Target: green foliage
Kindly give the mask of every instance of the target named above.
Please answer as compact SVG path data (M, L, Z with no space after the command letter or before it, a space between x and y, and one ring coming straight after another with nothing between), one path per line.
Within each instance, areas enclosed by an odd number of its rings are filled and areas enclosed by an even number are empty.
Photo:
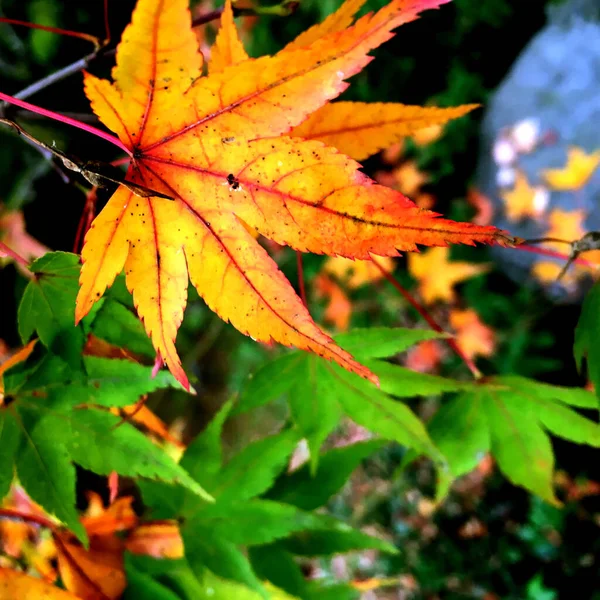
M587 295L584 301L580 317L575 332L574 356L579 370L583 368L583 360L585 357L587 364L587 369L590 380L594 383L596 390L600 390L600 348L598 341L600 338L600 320L598 315L600 315L600 285L596 284Z

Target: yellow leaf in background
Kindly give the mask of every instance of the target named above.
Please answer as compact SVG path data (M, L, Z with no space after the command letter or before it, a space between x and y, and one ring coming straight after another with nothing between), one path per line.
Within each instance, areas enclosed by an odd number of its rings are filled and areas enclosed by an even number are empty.
M426 145L432 143L438 139L442 135L443 131L443 126L440 124L435 124L416 131L412 134L410 136L414 143L420 146Z
M506 191L502 191L500 195L504 201L506 214L507 218L512 221L516 221L528 217L537 218L543 214L547 206L548 197L543 188L537 187L537 188L530 185L525 174L519 171L516 176L516 180L513 189Z
M570 147L568 151L567 162L565 166L561 169L549 169L542 172L543 177L551 188L555 190L576 190L581 188L585 185L600 163L600 148L592 153L588 154L582 149L578 147Z
M438 300L450 303L455 299L454 286L460 282L488 271L489 267L485 265L480 265L462 261L451 262L449 258L450 248L439 247L420 253L411 253L407 255L409 272L419 283L419 290L423 301L427 304L431 304Z
M395 187L404 194L408 196L413 196L418 192L423 184L427 183L429 177L425 173L419 170L415 161L407 161L393 171L393 173L396 183Z
M456 342L465 354L472 359L478 356L488 357L493 355L496 345L496 336L494 330L483 323L476 312L472 309L463 310L453 309L450 313L450 325L456 332Z
M369 260L354 260L341 257L331 257L326 260L323 271L328 274L335 277L340 281L346 284L348 288L355 289L364 285L380 280L383 276L379 268ZM392 258L388 257L377 257L378 263L388 272L393 270L394 262Z

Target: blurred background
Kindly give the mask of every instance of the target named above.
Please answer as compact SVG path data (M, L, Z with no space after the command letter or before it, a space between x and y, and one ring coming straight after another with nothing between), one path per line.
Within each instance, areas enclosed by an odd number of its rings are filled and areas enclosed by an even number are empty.
M599 227L600 157L600 6L596 0L456 0L401 28L391 41L373 53L377 59L353 79L344 99L444 106L479 102L482 107L443 128L427 129L364 162L364 170L372 177L403 192L420 205L456 219L497 225L527 239L548 236L572 241ZM600 598L600 469L592 450L554 440L557 462L557 485L565 508L557 509L506 482L488 458L455 485L450 496L440 507L433 505L434 475L430 462L418 461L397 475L404 449L391 446L366 462L329 506L330 512L394 541L402 552L393 558L367 552L304 565L309 576L356 581L362 598L495 599L552 600L558 598ZM556 282L564 260L512 249L454 248L388 262L400 282L425 304L442 327L457 334L459 342L485 374L515 373L562 385L583 385L572 358L573 335L582 295L589 286L596 269L577 266ZM110 191L100 190L95 199L38 151L3 126L0 130L0 239L29 259L51 250L79 251L78 227L109 198ZM200 430L224 401L239 390L250 373L280 350L256 344L219 320L190 289L189 305L177 342L187 370L194 376L197 398L168 390L151 397L149 404L185 442ZM386 280L365 263L305 255L304 273L312 315L332 332L360 326L426 326ZM89 42L0 23L0 89L10 95L92 51ZM102 0L0 0L0 15L105 37ZM239 18L242 37L251 56L275 53L296 35L338 8L342 0L304 0L290 17ZM85 159L112 160L119 158L108 143L19 109L9 108L6 112L37 137ZM27 280L7 258L0 258L0 355L19 345L15 311ZM31 97L29 101L95 124L78 72ZM439 342L423 342L401 359L414 370L467 378L465 366ZM232 446L263 435L283 417L273 405L258 415L231 424L229 434ZM134 0L107 0L113 48L130 18ZM295 253L264 241L291 282L298 282ZM367 437L368 433L348 422L328 441L331 447ZM414 400L411 405L425 420L436 412L438 399ZM199 46L208 55L217 23L198 28ZM89 66L94 74L108 76L114 59L110 52ZM136 351L151 363L154 354L148 341L139 338ZM212 11L220 2L192 3L195 17ZM386 0L369 0L362 12L382 7ZM568 254L570 247L556 243L545 248Z

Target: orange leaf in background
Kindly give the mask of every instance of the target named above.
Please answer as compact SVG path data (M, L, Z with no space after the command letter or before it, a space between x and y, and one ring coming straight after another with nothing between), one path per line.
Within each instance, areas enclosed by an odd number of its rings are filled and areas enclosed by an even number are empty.
M494 214L494 207L492 202L489 197L484 194L475 187L470 187L467 193L467 201L478 211L471 221L479 225L489 225L492 221Z
M125 542L127 550L135 554L141 554L151 556L155 558L164 558L173 559L182 558L184 554L183 543L177 523L163 522L157 522L143 524L139 526L131 532Z
M576 190L581 188L585 185L600 163L600 148L592 153L588 154L582 149L578 147L572 147L568 149L567 164L561 169L550 169L542 171L542 175L550 187L555 190Z
M407 195L413 195L420 191L420 189L428 180L428 176L423 171L419 170L415 161L407 161L400 166L393 170L392 175L393 174L395 181L394 187Z
M96 536L90 539L90 549L86 550L68 534L57 533L55 537L60 575L65 587L72 592L82 600L117 600L123 592L126 586L123 555L124 543L114 535Z
M507 218L512 221L516 221L528 217L538 218L544 213L547 207L549 198L547 190L543 188L530 186L526 176L523 172L517 171L514 187L510 190L505 190L500 193L505 205L505 209Z
M411 370L425 373L434 372L440 364L447 354L446 350L439 340L427 340L419 343L408 351L407 356L404 362L405 366Z
M408 255L408 271L419 283L419 291L423 300L427 304L431 304L438 300L449 303L455 300L454 286L467 279L485 273L490 269L487 265L479 265L462 261L449 261L449 248L434 248L419 254L415 253Z
M384 276L379 268L370 260L353 260L342 257L330 257L326 261L323 267L323 271L328 274L333 276L345 284L348 288L353 289L381 280ZM388 272L392 272L394 268L394 263L393 258L383 257L378 259L378 263Z
M82 600L79 597L67 591L62 590L47 582L14 570L0 567L0 600Z
M25 226L25 221L21 211L10 211L2 212L2 208L0 205L0 240L12 250L29 262L47 253L49 249L27 233ZM0 264L5 261L11 261L10 257L5 259L0 256ZM17 262L17 268L22 268Z
M17 364L26 361L27 359L33 351L37 341L37 339L33 339L26 345L14 353L0 364L0 405L2 405L4 397L4 381L3 376L5 372Z
M131 506L134 497L122 497L117 499L106 508L100 496L94 492L88 492L88 507L85 514L81 517L81 521L85 528L89 537L110 535L116 532L131 529L137 524L138 518Z
M326 322L331 323L340 331L347 331L349 325L352 312L352 305L348 297L338 284L336 283L324 273L320 273L314 280L313 284L318 295L329 299L323 317Z
M419 129L412 134L410 136L414 143L420 146L427 145L434 142L440 138L443 132L443 124L434 124L421 129ZM476 107L479 105L465 105L457 108ZM458 115L455 117L450 117L449 120L463 115ZM436 109L439 110L453 110L452 109Z
M430 129L466 114L479 106L474 104L448 108L425 107L392 103L365 103L344 101L327 105L316 112L303 123L292 130L291 135L309 139L315 139L337 148L342 152L357 160L363 160L408 136L422 140L433 141L442 129Z
M496 345L496 336L494 330L483 323L476 312L472 309L462 310L454 309L450 311L450 325L456 332L456 342L467 357L472 359L478 356L488 357L493 355Z
M434 245L488 243L512 244L512 240L494 228L452 222L420 209L398 192L379 186L362 174L356 162L317 141L279 137L347 88L345 80L370 62L369 51L390 39L393 28L415 19L420 11L438 6L445 0L394 0L378 12L359 19L352 27L325 35L305 48L288 48L274 57L249 59L203 78L186 0L140 0L118 48L113 83L85 74L85 89L95 113L133 152L127 178L174 198L138 197L123 187L118 189L90 228L85 241L76 316L81 321L123 268L138 312L156 348L180 383L189 386L173 342L183 317L189 278L209 307L242 332L264 342L274 341L314 352L376 382L376 377L339 347L316 324L276 264L245 228L245 224L269 239L301 251L367 259L373 255L396 256L398 250L415 250L417 244Z

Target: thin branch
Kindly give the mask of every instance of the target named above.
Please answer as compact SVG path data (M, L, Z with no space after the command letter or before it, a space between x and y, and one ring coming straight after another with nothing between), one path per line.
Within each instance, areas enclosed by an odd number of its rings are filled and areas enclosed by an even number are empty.
M56 529L56 525L48 519L44 517L16 510L4 508L0 508L0 518L5 518L23 521L39 525L47 528L53 531Z
M192 21L192 27L197 27L208 23L212 21L220 18L225 8L221 7L221 8L208 12L204 14L200 15Z
M115 145L132 157L132 151L124 145L118 138L110 134L100 130L92 126L78 121L49 110L37 106L0 92L0 99L10 103L45 116L60 122L76 127L103 139Z
M23 257L9 247L4 243L0 240L0 255L5 255L11 257L17 263L29 271L29 262Z
M386 279L407 301L429 325L433 330L442 333L446 333L438 323L433 318L429 313L397 280L394 276L390 273L373 257L372 261ZM480 379L484 376L474 363L462 350L454 338L450 337L445 340L451 348L465 364L471 372L475 379Z
M557 251L526 245L528 244L524 244L513 247L513 249L541 255L568 261L571 256ZM598 269L599 265L586 260L582 258L577 258L571 262L594 269Z
M44 25L13 19L2 17L0 17L0 23L4 23L10 25L23 26L28 28L35 29L67 36L79 38L92 43L98 48L101 46L101 42L97 37L90 34L82 33Z

